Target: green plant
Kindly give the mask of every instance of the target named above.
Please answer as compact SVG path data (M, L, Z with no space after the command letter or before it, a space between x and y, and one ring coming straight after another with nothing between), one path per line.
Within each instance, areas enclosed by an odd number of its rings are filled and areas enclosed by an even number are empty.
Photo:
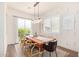
M29 33L31 32L29 28L19 28L18 31L18 35L21 40L24 36L25 35L31 34Z

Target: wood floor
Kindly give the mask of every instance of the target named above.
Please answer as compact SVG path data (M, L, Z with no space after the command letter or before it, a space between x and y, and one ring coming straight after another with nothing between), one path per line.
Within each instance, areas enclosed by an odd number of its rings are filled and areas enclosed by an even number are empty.
M8 44L7 50L6 57L28 57L28 56L24 54L23 50L20 46L20 44L16 44L12 45L13 44L9 45ZM57 47L57 51L58 57L77 57L78 55L78 53L74 51L69 50L62 47ZM45 51L44 55L42 56L45 57L49 57L49 52ZM52 57L56 57L55 53L53 51L52 56ZM37 56L33 56L36 57L43 57L41 56L35 55Z

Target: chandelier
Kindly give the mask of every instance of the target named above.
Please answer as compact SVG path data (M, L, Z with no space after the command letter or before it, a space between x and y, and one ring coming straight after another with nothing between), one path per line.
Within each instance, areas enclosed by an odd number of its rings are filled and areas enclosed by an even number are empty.
M39 2L36 2L33 7L34 7L34 16L33 23L40 23L42 21L39 16ZM38 15L36 19L35 15L35 8L38 4Z

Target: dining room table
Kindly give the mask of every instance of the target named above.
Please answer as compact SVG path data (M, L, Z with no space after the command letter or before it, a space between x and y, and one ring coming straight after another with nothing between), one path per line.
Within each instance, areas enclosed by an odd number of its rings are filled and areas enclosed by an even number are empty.
M39 52L42 51L43 51L43 44L48 44L48 42L52 41L56 38L52 37L50 37L38 36L35 37L31 35L26 36L26 39L28 39L35 43L37 43L36 46L37 47L39 48Z

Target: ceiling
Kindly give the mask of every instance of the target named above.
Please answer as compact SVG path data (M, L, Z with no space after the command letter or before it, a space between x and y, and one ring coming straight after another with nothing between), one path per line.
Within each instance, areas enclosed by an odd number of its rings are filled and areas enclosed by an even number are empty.
M63 7L65 8L66 6L69 7L69 6L72 7L70 6L74 7L78 6L79 8L79 3L71 3L73 2L69 3L66 3L62 2L64 3L51 2L40 2L39 5L39 14L42 15L46 13L51 10L57 10L58 8L62 9L60 8ZM37 2L10 2L6 4L9 6L7 7L10 7L20 11L25 12L29 14L34 15L34 9L33 5ZM36 5L35 9L35 13L37 16L38 12L38 7Z
M11 3L7 3L9 7L22 11L32 15L34 15L34 9L33 5L37 2L9 2ZM41 15L49 11L49 9L50 11L52 7L53 9L55 4L52 4L52 2L40 2L39 5L39 14ZM36 6L35 9L35 13L37 16L38 12L38 6Z

